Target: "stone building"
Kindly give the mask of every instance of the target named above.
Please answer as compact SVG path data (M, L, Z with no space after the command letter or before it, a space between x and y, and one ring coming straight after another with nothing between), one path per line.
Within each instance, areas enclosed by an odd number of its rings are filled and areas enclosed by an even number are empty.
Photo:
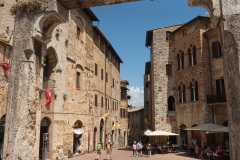
M10 44L9 46L9 43L3 39L0 39L0 57L1 61L0 74L0 91L1 89L0 98L0 105L1 103L0 112L0 153L2 150L4 133L4 129L6 117L4 114L1 113L6 113L6 107L2 107L2 106L6 106L7 102L7 94L8 86L9 70L8 70L10 54L12 48ZM1 156L1 152L0 154Z
M148 114L145 115L148 120L148 129L153 130L163 130L177 133L176 113L175 109L174 94L174 86L175 88L173 70L170 73L170 69L173 69L174 57L172 50L173 50L171 38L170 33L179 27L181 25L176 25L148 31L146 37L146 46L151 47L150 52L150 62L147 62L145 68L145 88L144 92L145 96L145 100L144 104L148 110ZM155 141L154 136L152 139L151 141ZM168 69L168 72L165 70ZM163 140L163 138L160 139Z
M148 117L150 120L150 129L160 129L181 134L176 139L172 137L170 139L171 143L186 144L191 144L191 140L194 136L197 139L199 144L203 144L205 142L211 143L216 142L223 142L228 137L221 134L222 138L216 137L197 131L188 131L184 129L206 123L215 123L221 125L227 124L227 109L223 73L223 68L222 57L218 34L216 30L211 29L209 17L198 16L185 24L161 28L147 32L146 46L151 46L151 65L146 65L146 69L151 67L151 71L145 74L150 74L150 86L146 89L145 94L152 94L145 101L152 113Z
M52 39L45 39L49 42L45 48L42 39L33 38L34 51L37 56L35 60L31 58L31 52L26 51L25 57L20 58L19 73L29 73L33 70L26 70L25 66L36 63L36 71L34 71L33 78L26 80L22 85L27 85L30 79L31 84L36 84L31 80L36 80L37 84L34 93L25 95L21 93L17 96L29 96L30 98L27 103L32 105L32 112L37 112L31 116L36 116L36 122L29 122L28 126L36 127L38 132L25 134L24 132L29 129L23 126L15 136L26 137L30 137L37 142L34 152L35 157L56 159L56 157L62 158L70 152L77 153L78 146L81 142L83 148L83 152L91 152L95 150L98 141L105 145L109 139L114 144L114 148L125 147L127 140L127 102L126 86L129 84L120 79L120 69L121 59L110 43L98 27L92 25L92 21L100 21L89 8L85 9L74 9L68 12L69 17L66 23L60 24L55 27L50 35ZM3 61L9 61L9 57L7 53L11 48L13 35L14 19L9 10L16 0L10 0L0 5L0 34L2 39L8 40L0 42L0 50ZM4 126L3 122L8 115L6 112L7 83L12 80L8 78L1 69L1 76L5 81L1 85L2 90L1 95L0 113L1 123L0 134L3 135ZM5 128L5 141L10 138L9 129ZM43 20L50 23L53 22L52 15L51 14ZM11 64L16 63L16 57L11 57L10 62L10 73L12 68ZM31 98L39 94L39 97L32 101ZM23 116L29 116L28 112L24 112ZM121 97L121 93L125 93L125 97ZM14 100L8 97L9 102ZM10 152L6 147L5 152ZM16 124L20 122L16 118ZM23 151L21 156L25 156ZM26 42L23 38L22 42Z
M128 141L131 142L141 140L143 135L144 127L143 123L144 121L144 107L142 106L143 107L138 107L132 108L128 110L128 135L129 133L128 138L129 138Z

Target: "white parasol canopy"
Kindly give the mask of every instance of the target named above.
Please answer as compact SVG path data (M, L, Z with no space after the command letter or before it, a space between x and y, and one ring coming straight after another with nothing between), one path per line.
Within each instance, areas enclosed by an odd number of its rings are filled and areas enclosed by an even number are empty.
M144 131L144 135L146 135L152 132L152 131L148 129Z
M78 135L83 133L83 129L81 128L75 128L73 131L74 133Z
M222 127L220 128L219 128L207 131L206 133L208 134L215 133L219 133L228 132L228 127Z
M180 134L178 134L169 132L160 130L155 130L157 131L154 131L150 133L146 134L146 136L176 136Z
M194 130L205 131L209 131L215 129L221 128L225 126L223 126L211 123L206 123L208 124L204 124L190 128L186 128L185 130Z

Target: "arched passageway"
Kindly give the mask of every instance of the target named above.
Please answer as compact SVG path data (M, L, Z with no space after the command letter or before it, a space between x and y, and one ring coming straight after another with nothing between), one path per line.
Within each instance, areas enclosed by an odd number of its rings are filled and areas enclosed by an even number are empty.
M49 157L49 132L49 128L51 124L51 122L49 118L46 117L41 120L40 136L39 154L39 159L48 159Z
M73 133L73 153L79 153L81 152L82 140L83 128L82 130L83 125L82 121L78 120L74 123L73 130L74 128Z
M180 143L182 146L182 147L186 149L186 147L188 144L188 139L187 130L184 130L187 128L186 125L182 124L180 127Z

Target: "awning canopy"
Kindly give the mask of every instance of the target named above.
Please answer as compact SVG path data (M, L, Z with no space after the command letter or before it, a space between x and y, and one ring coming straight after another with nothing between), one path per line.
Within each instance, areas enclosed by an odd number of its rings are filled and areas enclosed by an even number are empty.
M185 130L194 130L205 131L209 131L215 129L225 127L223 126L211 123L206 123L208 124L204 124L190 128L186 128Z
M152 131L148 129L144 131L144 135L146 135L152 132Z
M222 127L220 128L219 128L207 131L206 133L208 134L215 133L219 133L228 132L228 127Z
M83 133L83 129L81 128L75 128L73 131L73 133L78 134L78 135Z
M174 133L160 130L156 130L156 131L151 132L145 135L148 136L178 136L179 134Z

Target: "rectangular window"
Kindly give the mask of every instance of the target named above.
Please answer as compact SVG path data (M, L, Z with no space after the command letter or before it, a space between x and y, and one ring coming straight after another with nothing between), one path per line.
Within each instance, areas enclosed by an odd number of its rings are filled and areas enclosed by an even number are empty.
M112 80L112 87L113 89L115 84L114 83L114 77Z
M98 104L98 97L95 93L95 105L97 108Z
M101 107L103 107L104 106L103 97L101 97Z
M0 7L4 7L4 4L0 4Z
M110 110L110 102L108 98L108 110Z
M95 74L97 77L98 73L98 66L99 65L95 64Z
M79 41L80 37L80 33L81 31L79 27L77 25L77 27L76 39L78 39Z
M166 67L166 75L171 76L172 76L172 65L171 64L167 64Z
M106 76L105 79L107 83L108 81L108 73L106 71L105 76Z
M76 72L76 88L79 89L80 89L80 73L78 72Z
M186 36L186 28L182 30L182 35L185 36Z
M101 67L101 79L102 81L104 76L103 73L104 75L103 70Z
M114 105L114 100L112 104L113 105L112 107L113 111L115 106Z
M219 41L214 41L216 42L212 42L212 50L213 58L223 57L222 56L221 46Z
M170 31L166 31L166 40L171 40L171 32Z
M216 80L216 89L217 95L225 95L225 88L224 83L224 79L223 78L221 79Z

